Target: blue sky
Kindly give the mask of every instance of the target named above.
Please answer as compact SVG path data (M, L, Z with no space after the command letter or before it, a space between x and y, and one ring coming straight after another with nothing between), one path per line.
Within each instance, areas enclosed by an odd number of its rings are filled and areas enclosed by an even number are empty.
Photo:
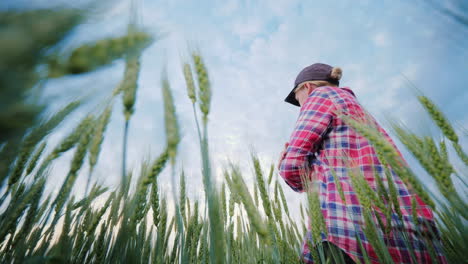
M137 21L145 29L155 34L168 33L146 50L143 56L135 115L131 119L128 166L135 169L144 157L155 157L162 151L165 141L160 79L162 70L166 66L173 91L183 137L178 158L178 171L183 166L189 181L188 192L194 197L202 197L202 190L199 153L194 120L180 65L189 59L190 50L196 49L201 52L208 67L213 93L209 126L210 148L215 173L220 178L222 169L229 159L241 165L248 178L252 180L249 150L253 146L265 167L276 161L294 126L299 109L283 102L300 70L316 61L343 68L342 85L354 90L359 100L386 128L384 115L400 120L413 130L425 135L440 136L417 102L413 91L404 76L440 106L458 130L468 127L468 117L466 109L468 94L466 87L468 80L468 26L462 26L436 11L425 1L381 0L346 1L342 0L314 1L280 0L272 1L189 1L185 0L157 1L141 0L137 2ZM49 81L43 96L54 99L50 109L55 109L74 96L91 93L94 99L73 116L77 121L109 94L122 78L124 64L119 60L111 66L91 74ZM129 1L106 1L65 43L66 47L75 47L83 43L101 38L124 35L129 19ZM110 186L117 186L120 178L123 120L121 101L117 100L95 176L98 181ZM13 7L43 7L52 5L47 1L7 1L0 4L1 9ZM52 172L57 187L69 168L66 162L72 154L66 154ZM442 5L456 12L467 10L462 1L444 0ZM74 124L70 122L49 138L52 144L61 139ZM170 192L169 170L161 175L162 187ZM85 168L77 183L78 190L83 187L87 173ZM288 201L294 202L300 199L296 193L287 190ZM467 147L466 136L461 138L463 146ZM78 6L91 2L82 1L73 5Z

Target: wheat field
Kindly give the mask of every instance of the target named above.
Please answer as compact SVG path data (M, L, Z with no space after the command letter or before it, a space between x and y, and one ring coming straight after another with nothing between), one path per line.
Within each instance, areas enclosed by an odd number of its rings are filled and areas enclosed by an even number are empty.
M224 183L217 185L211 170L208 136L208 126L212 89L207 65L199 52L192 50L190 59L183 64L183 76L192 105L199 141L204 193L204 199L190 200L186 192L187 179L184 174L175 175L180 138L178 119L169 80L165 77L160 86L164 101L164 114L166 142L164 150L156 159L141 162L139 175L133 175L125 163L129 124L135 109L141 58L145 49L154 41L154 37L131 24L126 35L85 44L68 52L66 56L62 56L53 49L85 18L83 11L59 9L24 11L0 13L0 33L1 49L9 52L0 52L0 130L0 175L1 179L0 206L0 258L2 263L302 263L301 252L307 230L307 219L311 218L312 236L316 237L325 231L321 224L322 218L318 196L313 192L307 192L307 203L300 206L301 220L293 219L283 189L274 175L276 171L274 164L263 165L255 154L251 154L255 183L253 187L248 187L238 165L232 164L224 169ZM450 263L468 263L464 253L468 251L466 194L458 193L454 185L453 177L466 188L468 156L459 143L459 136L445 116L429 98L419 95L418 100L444 135L442 141L417 135L395 122L393 128L399 139L437 184L439 193L431 193L410 168L400 167L395 154L375 131L352 120L347 120L359 132L368 138L380 152L380 158L394 169L435 212L445 254ZM47 107L28 100L28 92L41 86L44 80L92 72L116 60L125 60L124 78L103 103L104 108L87 114L57 146L47 146L47 138L73 112L80 108L84 101L72 101L47 119L41 115ZM96 166L117 98L122 99L124 110L123 160L120 186L116 189L90 183ZM44 191L52 167L64 153L72 153L72 159L57 195ZM373 205L379 206L379 197L395 197L391 188L380 188L377 194L371 193L365 181L355 180L353 184L362 203L366 203L371 215ZM372 235L381 232L379 225L365 223L374 228L366 235L378 254L380 263L392 263L386 248L379 237ZM85 198L76 201L73 191L77 176L86 161L90 167ZM173 183L178 178L180 183L178 190L162 190L157 179L163 170L170 170ZM325 259L320 251L313 254L318 263L340 263L335 259ZM393 202L386 213L398 215L398 202ZM48 26L39 30L33 21L44 20ZM463 164L464 170L456 169L453 165L454 159ZM27 37L34 40L21 45ZM174 206L174 213L169 213L168 207ZM105 201L103 205L97 203L98 198ZM428 248L432 250L431 241L427 241ZM132 181L137 188L130 188ZM447 155L452 150L456 155Z

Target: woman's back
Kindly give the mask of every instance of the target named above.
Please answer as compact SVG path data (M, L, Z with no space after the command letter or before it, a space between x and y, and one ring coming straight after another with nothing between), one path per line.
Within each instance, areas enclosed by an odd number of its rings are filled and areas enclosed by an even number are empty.
M317 186L328 234L326 240L338 246L356 260L358 258L362 261L362 251L355 236L359 236L372 262L378 263L377 255L371 246L362 229L365 224L363 217L363 208L353 187L350 169L358 177L363 177L369 185L371 193L367 192L365 197L372 200L372 209L378 213L373 216L373 221L378 228L381 224L384 231L378 229L395 263L412 263L408 248L413 247L414 256L418 263L430 263L430 255L421 236L417 231L413 222L412 205L413 198L418 202L418 221L424 220L432 226L434 224L432 210L417 197L412 194L391 168L382 165L374 148L367 139L350 127L339 115L344 114L353 119L363 121L375 127L396 149L395 145L383 128L360 106L351 89L325 86L316 88L309 96L303 106L288 148L288 153L281 165L280 174L295 191L305 191L298 172L303 156L307 155L308 176ZM399 206L391 211L392 206L387 175L391 179L396 191ZM441 253L438 243L434 243L434 249L440 254L439 262L446 263ZM310 260L309 247L304 243L305 260ZM401 231L411 236L406 244ZM391 215L391 226L385 217ZM379 189L379 178L383 187ZM399 214L403 218L401 222Z

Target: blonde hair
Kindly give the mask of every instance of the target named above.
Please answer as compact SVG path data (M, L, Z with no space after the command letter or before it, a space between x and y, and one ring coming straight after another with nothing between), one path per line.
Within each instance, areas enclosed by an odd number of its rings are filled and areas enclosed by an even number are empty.
M307 81L300 83L294 91L295 92L296 92L305 86L303 85L308 83L313 84L318 87L326 86L330 86L337 87L337 85L335 84L333 84L327 81Z

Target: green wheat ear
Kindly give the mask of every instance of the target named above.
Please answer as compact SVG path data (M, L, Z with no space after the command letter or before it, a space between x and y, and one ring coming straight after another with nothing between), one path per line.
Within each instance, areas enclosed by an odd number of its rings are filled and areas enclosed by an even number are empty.
M72 51L70 56L67 60L61 61L55 57L51 57L49 64L49 78L56 78L68 74L79 74L89 72L108 64L117 59L125 56L125 55L138 53L149 45L153 41L153 37L144 32L132 31L125 36L116 38L111 38L100 40L94 43L85 44Z
M309 208L308 208L311 221L311 231L313 240L315 244L320 242L322 240L321 233L324 232L326 233L325 225L323 217L321 210L320 202L318 193L311 191L309 191L307 195L308 197L308 202Z
M44 138L55 128L61 123L62 123L67 116L75 110L81 105L81 101L72 101L60 110L47 120L42 122L38 126L33 128L30 133L26 135L20 147L20 151L17 158L11 173L8 181L8 185L11 186L20 180L27 161L36 144ZM0 176L0 180L7 175L7 171L1 170L4 168L9 168L9 166L4 167L0 163L0 173L6 173ZM41 175L43 171L41 171L36 174Z
M268 234L265 223L263 221L257 209L254 204L246 185L240 174L240 172L237 167L232 167L232 185L233 189L231 191L236 193L240 197L245 208L250 221L254 229L258 234L261 238L267 240Z
M468 165L468 156L463 150L459 144L459 139L454 129L448 120L442 112L430 99L425 96L418 96L419 101L428 113L432 119L441 130L446 137L451 141L454 148L457 154L467 167Z
M186 63L184 63L183 68L184 77L186 82L188 96L192 102L193 103L197 102L196 101L196 99L195 86L193 76L190 64Z
M260 162L256 156L252 152L251 156L254 166L255 173L256 177L257 186L260 192L260 195L265 213L268 218L272 217L272 213L269 194L268 195L263 175L261 167Z
M194 52L192 55L195 67L195 71L197 75L198 79L199 94L198 98L200 99L200 109L203 114L203 119L206 124L208 116L210 110L211 94L212 96L210 81L209 82L208 72L201 56L199 53Z
M134 113L134 107L136 99L136 93L138 85L138 81L140 69L140 59L138 55L137 56L133 55L126 58L126 66L124 74L124 78L121 83L119 88L123 93L124 115L127 122Z
M164 104L164 116L166 133L167 141L168 153L172 163L174 163L178 145L180 140L179 129L174 102L172 94L170 87L169 82L165 76L162 81L162 88Z
M448 120L443 114L430 99L425 96L418 96L418 100L429 114L436 124L442 131L447 138L453 142L458 142L458 137L453 128Z
M33 171L36 166L38 161L42 154L46 146L46 142L43 142L35 151L32 155L32 157L29 162L28 165L26 172L26 175L28 175Z
M91 170L92 170L97 162L97 159L101 149L101 145L104 138L104 134L106 130L108 124L110 120L112 109L112 105L107 107L99 118L95 133L93 136L91 143L89 161L90 166Z
M221 194L220 192L221 198L221 206L223 218L223 222L226 223L227 223L227 202L226 189L226 185L227 184L223 183L221 189Z
M385 139L376 129L366 125L343 114L338 115L356 131L368 139L380 154L382 158L386 160L391 167L402 180L418 194L425 203L434 208L435 204L430 197L420 182L393 146L388 142Z
M182 216L184 223L184 224L187 228L186 213L186 192L185 175L183 169L180 175L180 198L179 202L180 206L180 212Z
M72 159L69 172L64 182L56 199L55 205L56 204L55 208L56 214L59 214L62 208L69 196L71 192L76 179L78 175L77 175L83 164L86 153L87 154L90 141L94 128L95 120L91 115L87 117L89 121L86 128L83 132L78 141L76 150Z

